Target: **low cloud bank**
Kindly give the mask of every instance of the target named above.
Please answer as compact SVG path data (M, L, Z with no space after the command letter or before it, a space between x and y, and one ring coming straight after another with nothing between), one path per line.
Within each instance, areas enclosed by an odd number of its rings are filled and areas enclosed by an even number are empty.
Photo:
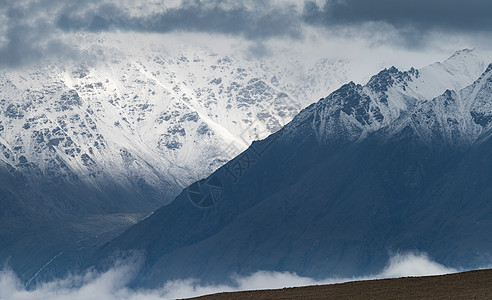
M138 268L135 263L118 264L108 271L103 273L89 272L82 275L70 276L66 278L46 283L40 284L33 290L26 290L23 283L9 270L0 271L0 300L6 299L13 300L33 300L50 299L57 300L68 299L75 300L106 299L110 300L123 299L127 300L150 299L170 299L190 297L214 293L245 290L271 289L320 284L340 283L350 281L411 276L439 275L458 272L458 269L448 268L433 261L424 253L407 253L393 255L382 272L373 276L346 278L330 278L319 280L299 276L295 273L285 272L274 272L260 271L246 277L232 276L236 285L201 285L198 280L191 279L172 281L165 283L162 288L151 290L132 290L128 286Z

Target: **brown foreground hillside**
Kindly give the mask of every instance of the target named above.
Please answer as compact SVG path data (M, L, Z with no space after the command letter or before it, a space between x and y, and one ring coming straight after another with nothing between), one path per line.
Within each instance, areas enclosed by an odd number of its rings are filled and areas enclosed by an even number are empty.
M337 284L289 288L274 290L249 291L243 292L223 293L204 296L192 299L208 300L217 299L221 300L232 299L492 299L492 270L478 270L474 271L438 276L418 277L412 277L352 282Z

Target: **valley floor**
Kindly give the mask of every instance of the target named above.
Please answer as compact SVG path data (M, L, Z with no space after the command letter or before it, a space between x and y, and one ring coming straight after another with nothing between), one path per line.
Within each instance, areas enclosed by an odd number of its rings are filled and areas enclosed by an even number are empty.
M194 299L206 300L211 299L327 299L492 299L492 269L488 270L481 270L438 276L414 277L351 282L338 284L301 287L276 290L249 291L229 293L223 293L199 297Z

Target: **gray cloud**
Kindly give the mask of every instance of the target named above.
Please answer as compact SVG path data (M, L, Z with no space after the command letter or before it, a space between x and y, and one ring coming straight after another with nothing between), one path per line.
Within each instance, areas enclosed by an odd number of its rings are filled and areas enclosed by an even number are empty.
M255 1L245 4L241 2L212 0L205 1L185 0L175 7L164 7L164 4L154 4L154 9L145 9L150 6L145 2L134 1L127 3L108 0L83 0L79 1L41 0L22 0L16 1L0 0L0 66L13 67L39 61L45 58L79 58L82 54L75 50L63 36L79 32L100 32L117 30L151 33L191 32L219 34L241 37L249 40L258 41L275 37L297 39L302 37L301 19L294 5L278 5L269 0Z
M358 24L369 21L384 22L398 27L411 26L421 29L437 29L467 31L486 30L492 29L492 22L490 22L490 13L492 10L492 2L485 0L470 0L466 1L458 0L435 0L431 1L423 0L375 0L371 1L359 0L327 0L321 7L312 1L306 2L304 18L307 22L316 23L322 23L327 25L340 24L344 25L349 24Z
M321 6L314 1L306 1L304 5L303 21L314 26L323 26L328 28L358 26L364 26L370 23L376 23L380 25L380 31L385 31L384 25L389 25L398 32L397 43L403 41L404 46L422 46L429 34L439 32L448 34L452 33L459 34L476 34L490 32L492 28L492 22L490 22L490 12L492 12L492 2L487 0L471 0L467 1L457 0L435 0L431 1L423 0L376 0L372 1L360 0L325 0ZM375 26L370 29L375 30Z
M259 42L257 41L252 45L248 47L247 52L249 54L253 56L254 57L265 57L271 54L271 53L267 46L265 46L265 44L260 41Z
M66 9L59 17L57 21L57 27L65 31L78 30L103 31L115 29L147 32L166 33L178 31L214 33L237 35L253 40L274 37L282 37L297 38L301 36L300 23L301 21L294 7L289 5L285 6L275 6L269 1L263 1L251 8L241 4L232 5L226 8L220 1L198 1L183 1L179 7L170 8L157 13L135 17L123 8L110 3L104 3L80 14L78 11Z
M239 1L201 0L183 0L179 6L153 11L135 16L127 6L108 1L85 0L81 1L61 2L63 7L57 17L57 27L63 30L84 30L95 31L117 29L164 33L176 31L188 31L240 35L250 39L260 39L272 37L287 37L296 38L302 35L300 27L304 24L329 26L344 25L358 25L368 22L381 22L400 28L412 27L417 30L430 30L435 29L453 31L491 31L490 13L492 9L492 2L485 0L437 0L433 1L419 0L408 1L404 0L325 0L322 5L318 5L319 1L305 1L303 10L299 11L293 1L284 1L280 3L270 0L255 1L254 5L249 2ZM58 1L44 1L54 3Z
M52 25L50 18L51 13L56 11L59 6L57 2L48 0L34 1L18 1L0 0L0 66L12 67L40 61L49 53L51 57L56 57L60 59L68 57L77 58L80 54L68 45Z
M245 1L223 0L184 0L173 6L166 6L161 2L98 0L16 0L0 0L0 66L11 67L37 62L46 58L55 58L59 60L64 58L79 59L85 55L74 48L67 36L80 32L97 32L126 31L150 33L178 33L183 32L221 34L245 39L253 42L251 49L246 49L253 55L263 56L273 52L264 43L273 38L302 41L307 27L314 30L329 29L318 37L330 40L333 36L349 38L353 36L362 37L373 43L395 45L406 48L424 48L436 33L451 35L458 34L469 37L489 34L492 29L489 13L492 9L492 2L485 0L442 0L430 1L376 0L372 1L360 0L289 1L267 0ZM474 38L476 43L491 46L489 42Z

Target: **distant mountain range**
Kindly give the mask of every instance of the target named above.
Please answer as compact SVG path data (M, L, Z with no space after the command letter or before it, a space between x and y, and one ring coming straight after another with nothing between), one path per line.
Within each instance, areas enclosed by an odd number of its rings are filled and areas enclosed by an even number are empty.
M135 53L127 51L128 45L120 45L118 41L106 41L104 52L105 58L92 63L51 66L34 66L29 69L7 70L0 71L0 263L7 263L27 281L54 258L63 265L77 259L67 253L73 251L77 257L87 249L113 238L117 233L173 200L184 187L208 175L245 149L254 140L263 138L278 130L289 121L304 107L315 101L322 91L333 90L346 81L347 61L322 59L310 66L294 61L287 65L275 60L263 61L220 55L206 48L169 46L165 49L148 47Z
M0 188L0 195L20 208L15 212L7 210L9 214L31 214L47 213L55 216L113 211L147 212L173 200L180 190L191 183L208 175L227 161L246 149L253 140L261 139L278 130L289 121L304 107L314 102L313 95L320 94L319 90L333 90L346 81L344 61L326 60L320 61L307 70L294 62L291 66L281 67L279 61L261 62L225 56L221 57L209 50L184 48L171 55L156 51L137 56L109 52L107 59L93 65L41 66L19 71L13 70L0 73L0 169L13 185L27 182L24 189L11 188L7 181ZM28 201L37 197L46 202L34 208ZM73 192L72 188L78 187L78 193ZM60 195L53 193L54 187Z
M89 265L104 267L116 253L140 253L144 259L144 266L134 284L149 287L158 286L166 280L192 277L215 283L227 280L231 274L247 274L260 270L287 271L315 278L334 276L350 277L374 273L383 268L391 253L413 250L427 252L436 262L462 269L475 268L492 263L492 138L492 59L472 50L461 50L444 62L404 72L392 67L372 77L366 85L349 83L303 110L287 125L265 139L253 142L250 147L206 178L194 183L180 193L177 198L99 249L89 261Z

